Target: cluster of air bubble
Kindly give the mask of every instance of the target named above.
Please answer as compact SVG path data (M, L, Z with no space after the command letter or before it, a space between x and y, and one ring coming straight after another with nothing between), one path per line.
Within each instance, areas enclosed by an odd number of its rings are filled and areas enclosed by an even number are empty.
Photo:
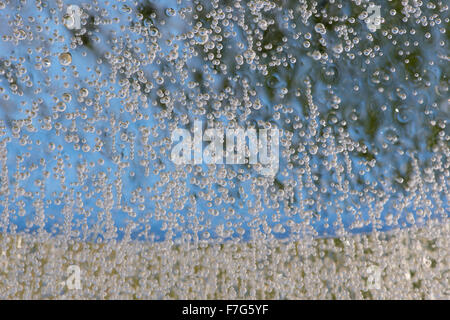
M442 298L448 293L449 188L450 156L448 73L448 6L445 1L379 1L382 19L375 30L368 27L373 17L368 0L332 0L164 1L10 1L0 0L0 231L0 297L183 298L375 298L379 297ZM207 128L277 128L281 131L279 169L275 176L264 176L251 164L173 164L171 133L178 128L192 130L197 119ZM62 284L69 264L81 267L83 290L73 290ZM81 7L80 28L75 28L67 10L69 5ZM381 287L367 285L374 269L381 270Z

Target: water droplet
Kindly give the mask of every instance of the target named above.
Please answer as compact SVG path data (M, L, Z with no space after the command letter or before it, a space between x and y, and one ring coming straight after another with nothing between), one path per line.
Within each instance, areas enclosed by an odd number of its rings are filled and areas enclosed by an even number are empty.
M122 12L126 13L130 13L132 12L132 8L129 6L125 4L123 4L121 8Z
M81 88L79 92L81 97L85 98L86 97L89 95L89 90L86 88Z
M69 93L64 93L62 97L64 102L69 103L71 101L72 97L73 96Z
M405 124L411 121L412 117L412 112L409 107L405 106L400 106L395 109L396 118L399 123L404 124Z
M154 27L156 26L151 26L153 27L150 27L150 36L155 37L159 36L159 32L158 28Z
M333 47L333 51L337 54L341 54L343 52L343 48L342 44L338 44L334 46Z
M70 53L66 52L65 53L61 53L58 58L61 65L66 66L70 65L72 62L72 55Z
M66 108L66 104L63 102L59 102L56 107L58 112L64 112Z
M176 15L176 13L175 9L171 8L167 8L165 11L165 13L168 17L172 17Z
M320 34L322 34L322 35L326 33L326 29L324 25L325 24L319 23L318 22L315 26L315 31Z
M25 31L21 29L19 29L14 32L14 36L17 38L15 39L22 40L26 39L27 35Z
M262 19L260 21L259 19L258 25L261 30L267 30L268 24L266 20Z
M312 54L313 59L316 60L320 60L322 56L322 54L317 50L315 50Z
M42 65L47 68L49 68L51 65L51 60L48 58L44 58L42 61Z

